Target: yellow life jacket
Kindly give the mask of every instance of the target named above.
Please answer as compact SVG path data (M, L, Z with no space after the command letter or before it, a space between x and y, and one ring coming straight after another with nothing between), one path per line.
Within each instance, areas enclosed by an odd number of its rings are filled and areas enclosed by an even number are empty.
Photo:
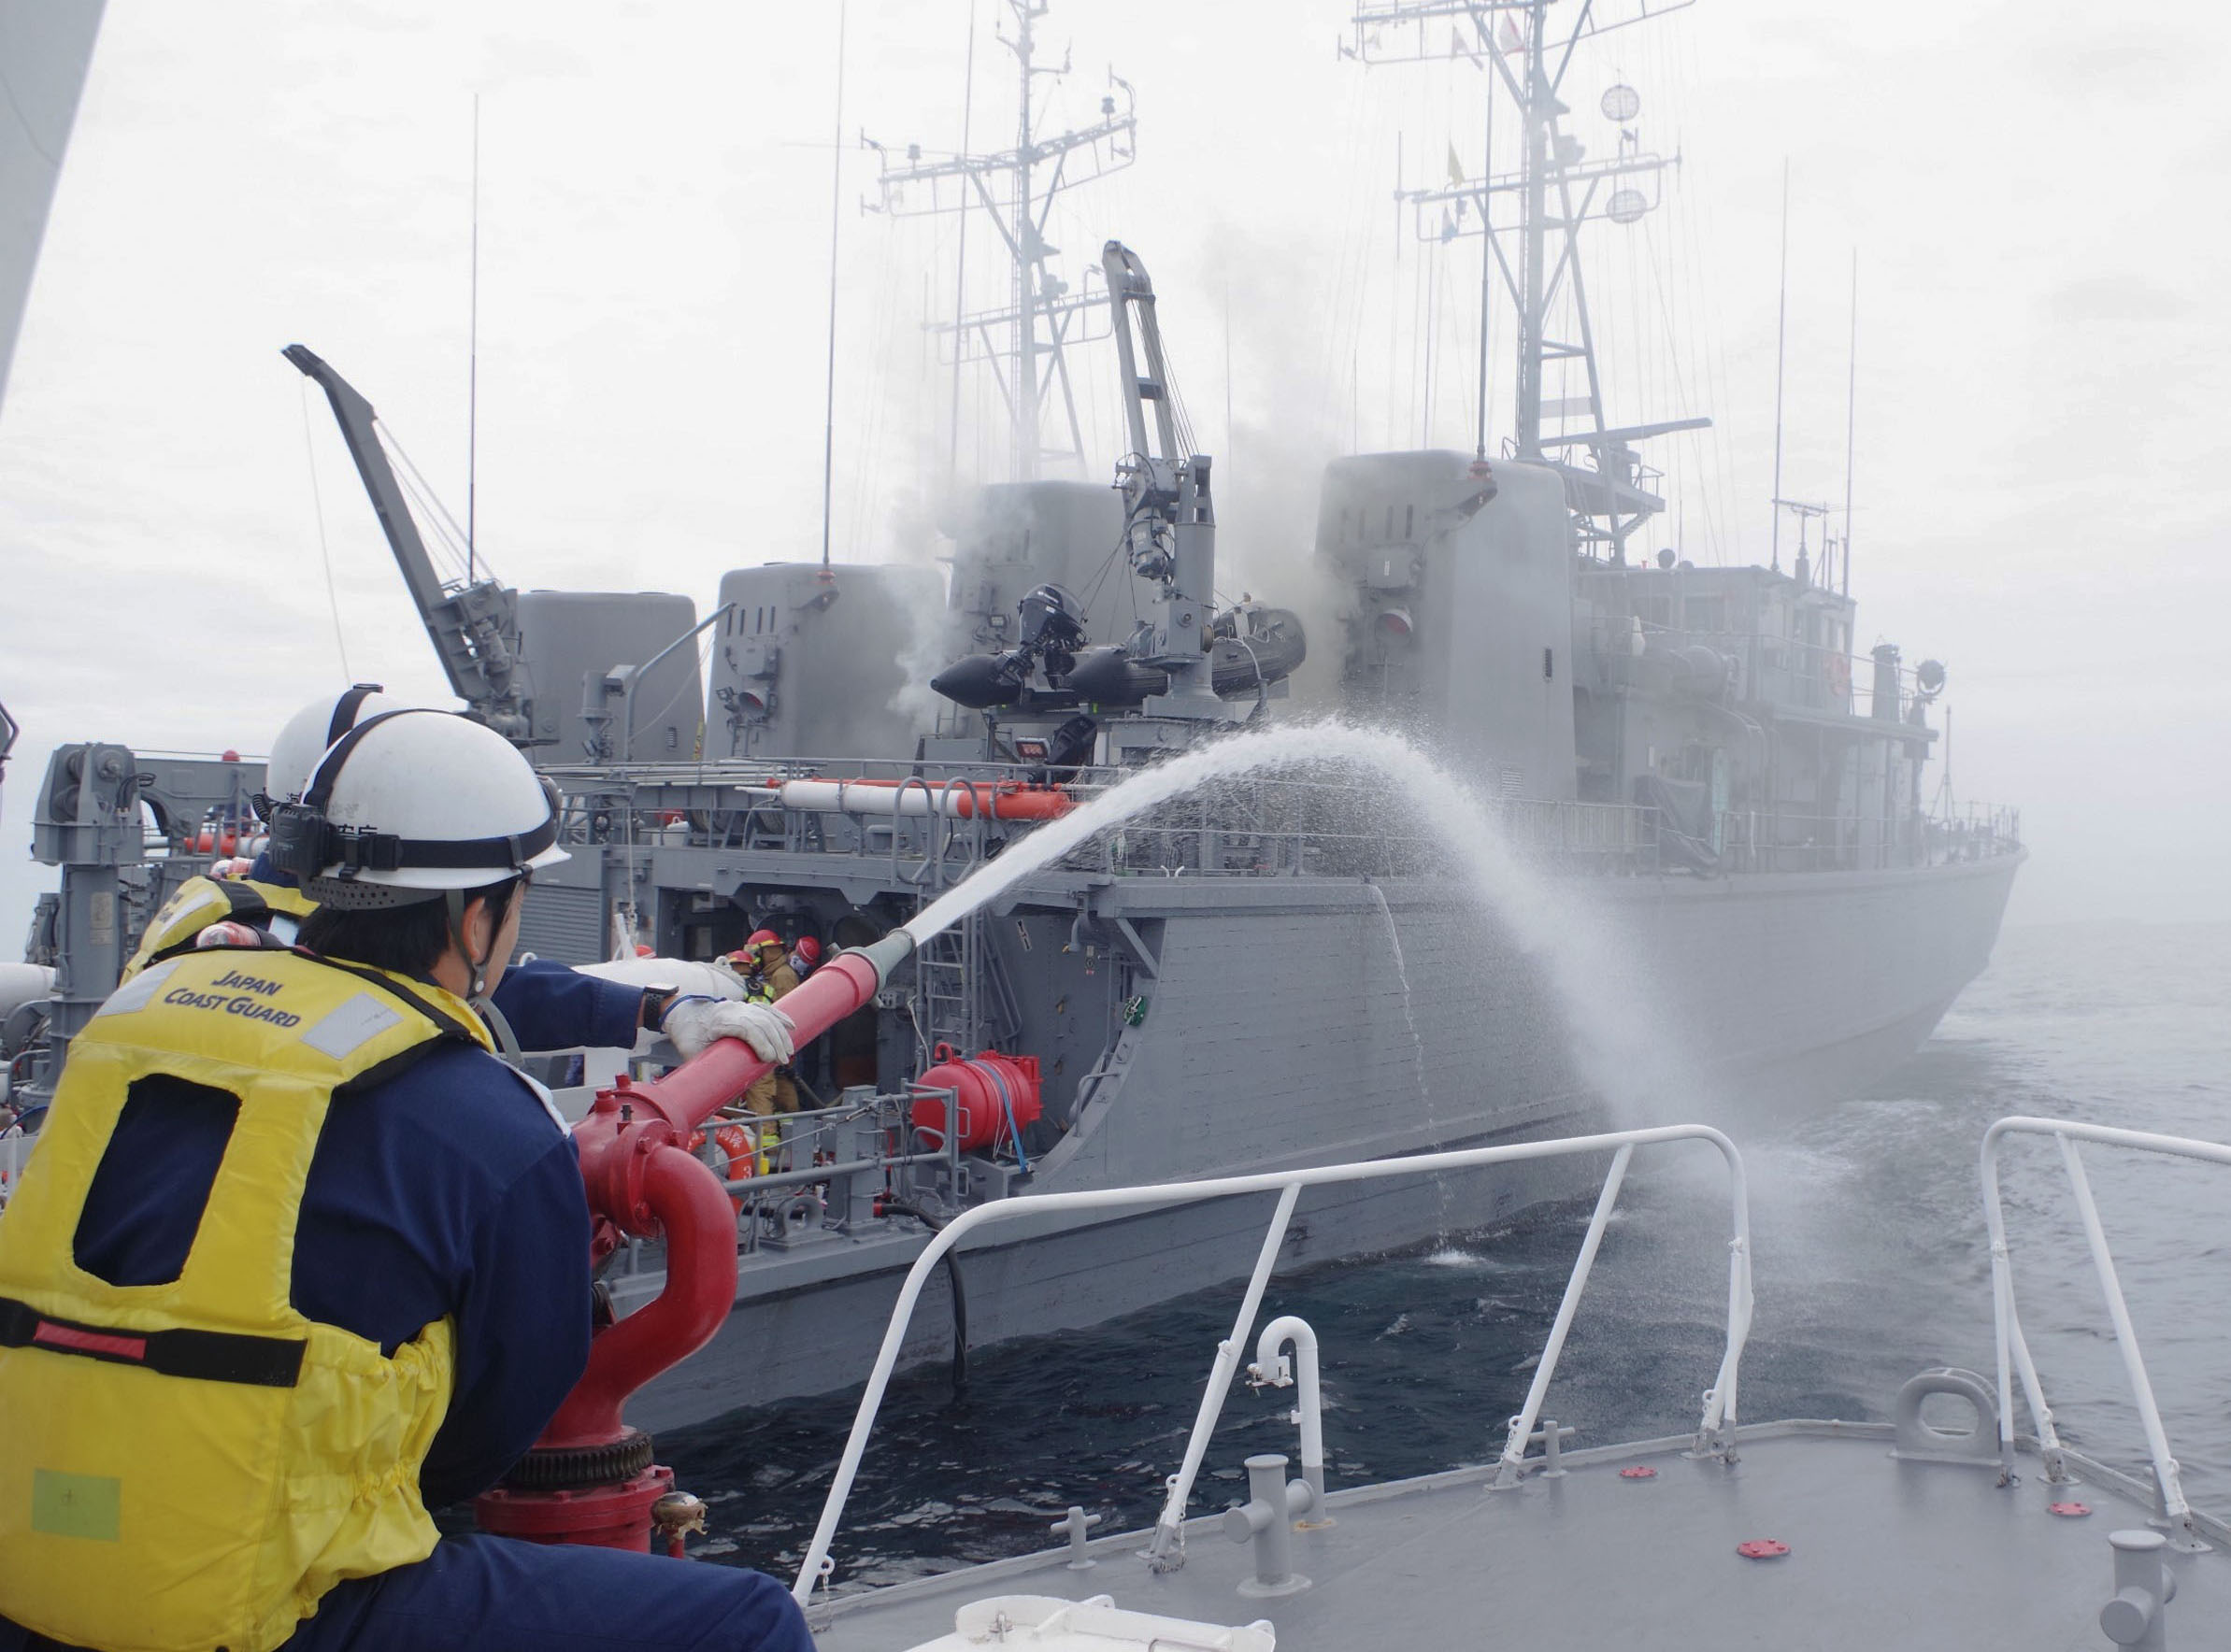
M317 904L298 890L248 879L218 879L197 876L181 886L149 922L136 952L124 967L121 979L128 982L157 959L191 947L200 932L212 924L232 919L264 930L272 930L275 918L298 921L316 909ZM292 942L293 934L287 933L279 938Z
M451 1397L453 1326L445 1317L388 1356L379 1344L301 1315L290 1302L294 1234L311 1159L336 1091L375 1082L445 1040L488 1041L469 1008L445 990L399 976L285 951L212 950L160 961L120 990L75 1039L46 1124L0 1226L0 1615L47 1636L117 1652L264 1652L286 1639L336 1583L424 1559L437 1542L417 1478ZM162 1074L237 1097L236 1118L180 1275L165 1284L114 1287L76 1266L73 1241L94 1175L136 1084Z

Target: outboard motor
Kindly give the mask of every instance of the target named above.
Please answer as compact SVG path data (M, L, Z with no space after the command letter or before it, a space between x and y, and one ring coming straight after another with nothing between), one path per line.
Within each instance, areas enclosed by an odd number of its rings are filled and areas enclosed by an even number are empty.
M1047 682L1057 690L1087 640L1077 600L1061 586L1046 583L1033 589L1018 601L1020 646L1001 653L969 655L932 677L932 690L967 709L981 710L1015 705L1030 695L1033 672L1042 670ZM1075 695L1063 695L1055 704L1074 704Z
M1075 599L1062 587L1049 583L1036 587L1018 601L1020 634L1024 648L1037 654L1051 678L1065 673L1072 656L1086 642L1086 632Z

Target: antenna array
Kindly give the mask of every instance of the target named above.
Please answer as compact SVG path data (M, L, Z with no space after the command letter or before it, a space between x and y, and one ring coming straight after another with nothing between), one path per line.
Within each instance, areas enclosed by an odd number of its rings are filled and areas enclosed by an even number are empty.
M929 323L931 330L952 340L952 366L978 363L991 367L1010 421L1012 479L1034 478L1048 461L1082 471L1082 439L1065 348L1107 336L1105 278L1097 264L1089 264L1077 289L1051 269L1059 249L1045 238L1053 202L1063 193L1130 166L1135 157L1136 115L1133 88L1110 70L1097 121L1082 129L1042 136L1034 131L1037 80L1068 74L1067 54L1058 68L1037 64L1036 26L1051 8L1046 0L1006 0L1015 29L998 36L1016 61L1020 96L1014 145L997 151L935 156L911 142L902 150L862 136L880 157L880 199L866 209L904 218L983 210L997 230L1010 265L1008 302L989 310ZM1048 400L1058 386L1068 446L1049 447L1042 433Z

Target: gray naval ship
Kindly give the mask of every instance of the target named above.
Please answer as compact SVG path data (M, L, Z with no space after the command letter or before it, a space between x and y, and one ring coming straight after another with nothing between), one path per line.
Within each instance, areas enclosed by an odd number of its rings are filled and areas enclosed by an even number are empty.
M1987 960L2023 850L2011 813L1931 806L1945 670L1861 645L1846 547L1800 548L1789 566L1699 567L1649 546L1664 503L1641 448L1660 429L1609 425L1579 285L1582 235L1632 213L1654 160L1623 138L1612 163L1585 160L1557 94L1571 63L1537 0L1521 42L1484 41L1522 134L1517 171L1468 181L1471 226L1494 235L1516 322L1519 397L1503 448L1355 455L1325 471L1314 547L1294 547L1292 581L1337 593L1309 637L1294 608L1217 598L1214 468L1191 439L1141 263L1117 243L1073 291L1037 233L1049 192L1128 162L1136 123L1123 88L1091 126L986 156L885 152L894 209L937 209L958 188L1009 206L1014 305L957 333L1006 341L1016 477L983 491L953 535L950 568L801 561L736 568L703 612L686 593L539 591L436 566L450 526L391 462L368 401L307 349L287 355L325 391L427 632L462 705L524 748L561 791L571 862L536 885L522 945L569 962L722 957L760 928L836 947L873 942L1138 778L1198 759L1208 780L1096 832L930 937L873 1000L800 1054L801 1113L771 1127L737 1110L704 1145L737 1201L740 1284L726 1332L637 1399L633 1419L658 1428L857 1379L908 1266L953 1218L1012 1197L1505 1144L1598 1128L1635 1077L1791 1108L1835 1098L1909 1055ZM253 850L256 762L156 758L96 740L60 748L36 792L34 853L59 872L0 1019L12 1109L33 1127L75 1032L108 994L147 916L215 857ZM939 1275L902 1358L1097 1321L1244 1272L1252 1247L1242 1218L1206 1204L1039 1217L972 1239ZM1575 1187L1558 1161L1519 1159L1433 1193L1379 1182L1311 1190L1284 1243L1289 1262L1347 1256L1503 1217ZM1073 406L1064 352L1079 317L1099 317L1120 359L1129 442L1112 486L1045 475L1041 407ZM661 1247L635 1240L608 1262L605 1281L623 1315L662 1290ZM1376 55L1449 7L1365 7L1355 52ZM579 1107L619 1061L590 1051L543 1069ZM1016 6L1026 134L1035 6ZM1449 190L1412 196L1423 226L1449 221ZM1583 369L1585 405L1546 394L1554 376Z

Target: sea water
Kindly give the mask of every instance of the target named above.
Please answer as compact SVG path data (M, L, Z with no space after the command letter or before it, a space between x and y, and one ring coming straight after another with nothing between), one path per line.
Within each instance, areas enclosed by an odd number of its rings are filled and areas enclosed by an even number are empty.
M2103 926L2012 932L1919 1056L1855 1100L1742 1133L1752 1182L1757 1313L1742 1382L1742 1416L1884 1419L1898 1384L1928 1365L1992 1369L1989 1270L1978 1189L1977 1147L1990 1120L2018 1111L2231 1141L2231 927ZM836 1546L839 1584L864 1585L1051 1545L1047 1526L1075 1502L1119 1529L1150 1524L1237 1299L1236 1284L1096 1329L978 1352L961 1398L940 1367L894 1381ZM1525 1389L1590 1211L1585 1199L1496 1232L1452 1236L1396 1256L1323 1268L1274 1281L1263 1311L1307 1317L1323 1343L1326 1441L1334 1486L1491 1460ZM1691 1431L1722 1346L1725 1281L1725 1192L1714 1161L1638 1158L1553 1384L1548 1409L1588 1445ZM2231 1172L2094 1148L2085 1157L2188 1496L2219 1513L2231 1500ZM2023 1320L2066 1439L2142 1473L2142 1439L2056 1155L2041 1141L2010 1147L2003 1174ZM858 1391L753 1410L660 1437L661 1458L711 1504L711 1531L692 1546L709 1560L794 1570L851 1418ZM1231 1395L1193 1506L1204 1513L1241 1495L1246 1454L1295 1448L1289 1391L1239 1388Z

